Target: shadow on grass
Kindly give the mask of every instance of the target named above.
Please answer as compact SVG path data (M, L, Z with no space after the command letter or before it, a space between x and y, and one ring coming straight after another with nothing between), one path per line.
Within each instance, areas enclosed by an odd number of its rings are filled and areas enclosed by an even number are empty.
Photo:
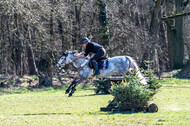
M82 97L95 96L107 95L111 95L109 94L88 94L84 95L77 95L79 96L75 95L77 96L73 95L72 97Z
M125 111L116 112L106 111L108 112L102 111L97 111L95 112L88 112L82 113L80 114L89 115L107 115L122 114L135 114L139 113L140 114L145 113L141 111L137 112ZM14 116L34 116L49 115L73 115L76 113L27 113L25 114L14 114Z
M28 116L41 115L71 115L73 113L29 113L27 114L13 114L16 116L21 116L19 115Z
M144 112L140 111L138 112L124 111L116 112L108 111L100 111L96 112L88 112L84 114L95 115L108 115L121 114L135 114L139 113L140 114Z
M87 112L82 114L91 115L107 115L122 114L134 114L139 112L132 112L128 111L124 112L103 112L100 111L96 112ZM50 115L72 115L75 113L29 113L27 114L14 114L14 116L35 116Z

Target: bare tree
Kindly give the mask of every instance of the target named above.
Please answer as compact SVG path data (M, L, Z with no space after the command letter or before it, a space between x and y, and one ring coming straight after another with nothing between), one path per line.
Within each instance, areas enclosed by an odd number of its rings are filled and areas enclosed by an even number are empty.
M161 0L154 1L150 0L91 0L45 0L41 1L31 0L15 0L13 1L1 1L0 4L0 67L1 73L20 75L29 74L43 73L44 76L51 78L55 70L54 65L57 59L59 58L63 51L74 49L82 51L80 40L82 36L90 37L90 39L106 46L109 56L124 55L128 55L133 56L142 67L144 60L154 60L156 70L165 70L169 67L168 63L170 60L170 67L179 66L176 64L183 64L184 56L188 57L187 46L183 49L184 43L188 42L188 37L184 41L183 38L184 34L182 30L184 21L182 17L189 14L189 11L185 12L184 11L189 5L189 0L180 1L174 0L167 1ZM159 20L162 15L164 21L167 25L167 38L166 35L166 25ZM171 48L173 44L181 44L173 48ZM182 15L176 14L182 12ZM184 35L189 36L189 34Z
M174 0L170 1L165 1L166 3L166 15L169 17L166 17L162 18L163 21L164 19L167 25L167 33L168 41L169 53L170 67L173 68L182 68L184 65L184 47L183 30L183 15L177 15L180 13L184 13L184 10L187 5L188 5L189 1L189 0ZM172 15L176 15L177 16L172 16Z

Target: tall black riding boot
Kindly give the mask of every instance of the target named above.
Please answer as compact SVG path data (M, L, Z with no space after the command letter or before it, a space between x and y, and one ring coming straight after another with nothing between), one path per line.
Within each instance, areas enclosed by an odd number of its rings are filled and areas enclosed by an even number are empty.
M95 73L92 75L93 77L100 74L98 66L98 63L95 61L93 61L94 69L95 69Z

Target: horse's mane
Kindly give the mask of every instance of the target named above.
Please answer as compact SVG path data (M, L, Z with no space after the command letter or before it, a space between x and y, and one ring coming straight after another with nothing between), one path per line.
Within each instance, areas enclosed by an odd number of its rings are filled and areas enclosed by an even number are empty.
M78 50L66 50L66 51L62 53L67 54L73 54L75 56L82 54L84 54L84 52L78 52ZM85 59L90 60L91 57L89 56L82 58Z
M78 53L78 50L66 50L65 53L73 54Z

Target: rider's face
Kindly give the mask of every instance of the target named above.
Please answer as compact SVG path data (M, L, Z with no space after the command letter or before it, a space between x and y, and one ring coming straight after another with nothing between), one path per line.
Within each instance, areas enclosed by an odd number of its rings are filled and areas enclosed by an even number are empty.
M82 45L85 49L86 45L84 42Z

